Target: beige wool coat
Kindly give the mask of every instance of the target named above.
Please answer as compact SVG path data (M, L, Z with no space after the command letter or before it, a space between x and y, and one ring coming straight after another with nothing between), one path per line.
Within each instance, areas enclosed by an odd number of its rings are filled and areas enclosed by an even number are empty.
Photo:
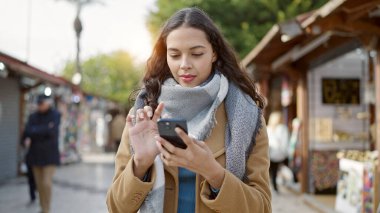
M252 150L247 161L247 181L243 182L226 169L225 172L225 177L219 193L215 199L209 199L210 192L209 185L202 176L196 174L196 196L195 200L197 213L222 212L230 213L231 212L241 213L248 212L266 213L271 212L271 195L269 183L269 171L268 139L265 122L261 117L263 126L256 138L256 144ZM110 213L122 213L137 212L151 189L155 180L155 167L152 168L152 173L151 182L144 182L133 175L133 156L130 152L128 129L124 129L122 140L115 159L115 176L107 194L107 205ZM205 142L212 151L216 160L225 168L226 162L224 143L224 136L227 119L224 104L221 104L216 113L217 124L212 131L211 135ZM178 178L178 168L164 166L165 172L165 186L164 209L164 213L173 213L177 212L179 183Z

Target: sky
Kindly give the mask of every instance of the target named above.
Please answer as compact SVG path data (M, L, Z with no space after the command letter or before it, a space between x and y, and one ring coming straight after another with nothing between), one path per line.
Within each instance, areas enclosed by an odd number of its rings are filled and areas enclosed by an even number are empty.
M59 75L59 71L62 70L67 60L75 60L76 54L76 38L73 24L76 14L76 6L66 0L0 0L0 52L7 54L26 62L46 72ZM148 13L154 6L154 0L97 0L97 2L104 2L85 6L82 10L80 17L83 28L81 35L81 61L100 53L109 53L118 50L123 50L127 51L135 58L137 63L144 62L149 57L152 47L152 41L146 26L146 18Z

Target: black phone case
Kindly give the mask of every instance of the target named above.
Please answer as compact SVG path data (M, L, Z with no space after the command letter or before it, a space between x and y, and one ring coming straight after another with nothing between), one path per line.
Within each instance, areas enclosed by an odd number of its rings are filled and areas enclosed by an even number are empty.
M187 133L187 125L186 120L180 119L159 119L157 122L158 126L158 130L161 137L165 139L175 146L179 148L185 149L188 147L187 146L177 134L174 129L177 127L181 128L183 130Z

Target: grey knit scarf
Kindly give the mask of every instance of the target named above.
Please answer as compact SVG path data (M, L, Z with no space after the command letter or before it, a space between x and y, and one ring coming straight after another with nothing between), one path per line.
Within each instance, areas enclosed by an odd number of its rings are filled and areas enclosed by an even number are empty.
M161 87L161 93L158 101L164 103L164 109L163 114L164 114L171 118L181 118L187 120L188 132L190 135L198 140L205 140L210 134L216 122L215 115L218 106L222 103L226 96L228 91L228 82L227 78L219 73L216 73L205 83L199 86L192 88L182 87L172 78L167 79Z
M232 173L241 180L245 180L246 162L251 151L255 143L255 138L261 127L261 110L252 99L251 97L240 90L238 86L230 82L219 72L215 72L213 76L202 85L192 88L186 88L181 86L173 79L166 80L162 86L159 102L164 102L165 107L164 112L171 117L187 119L189 134L199 140L203 140L207 139L216 123L215 114L218 107L224 101L227 117L225 137L226 163L226 169ZM148 195L140 209L140 212L163 212L164 182L158 182L156 176L156 181L152 190ZM138 96L135 103L135 109L143 108L146 93L143 89ZM162 163L157 156L154 165L159 168L163 168ZM164 175L160 170L159 174Z

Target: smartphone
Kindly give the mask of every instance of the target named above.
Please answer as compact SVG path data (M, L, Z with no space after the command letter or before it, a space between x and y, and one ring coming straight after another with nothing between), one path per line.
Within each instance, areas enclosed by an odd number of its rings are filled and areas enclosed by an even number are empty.
M186 150L187 146L183 141L177 134L175 131L175 128L178 127L180 128L187 133L187 124L186 120L182 119L168 118L162 118L157 121L159 135L175 146Z

